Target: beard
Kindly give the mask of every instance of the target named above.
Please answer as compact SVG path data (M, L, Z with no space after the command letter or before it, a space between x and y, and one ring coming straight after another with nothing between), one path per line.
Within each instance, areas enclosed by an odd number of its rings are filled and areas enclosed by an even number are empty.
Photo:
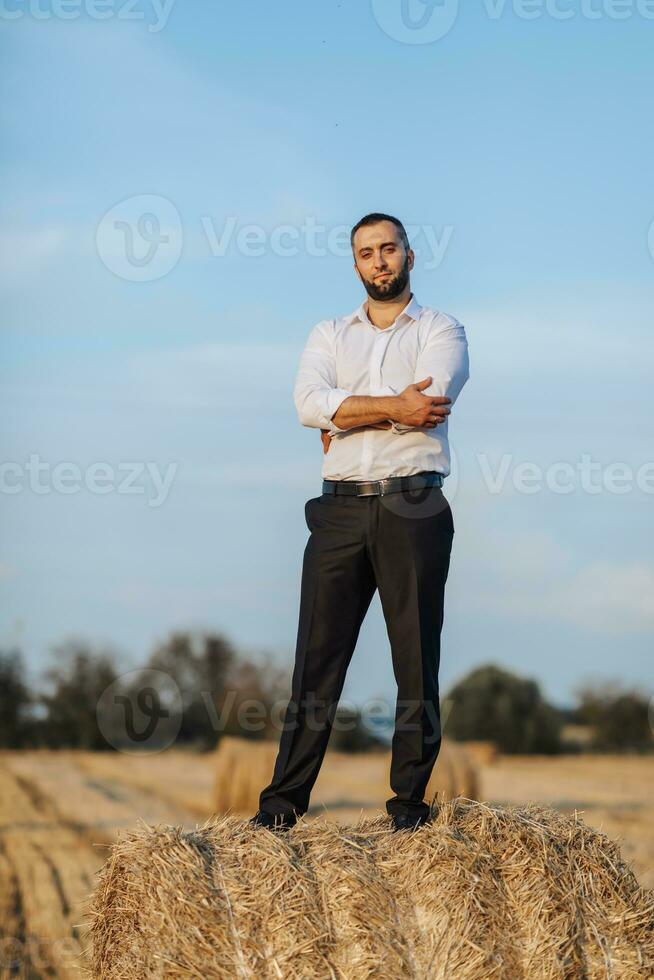
M403 267L396 275L382 282L377 283L373 281L369 281L362 277L363 284L369 297L377 301L389 301L398 297L405 289L409 282L409 266L408 268L409 259L406 255Z

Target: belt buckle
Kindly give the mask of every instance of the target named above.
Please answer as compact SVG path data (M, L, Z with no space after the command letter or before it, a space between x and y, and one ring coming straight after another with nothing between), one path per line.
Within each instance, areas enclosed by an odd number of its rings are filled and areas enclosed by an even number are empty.
M389 477L378 480L360 481L357 487L357 496L361 496L378 495L383 496L387 489L392 485L393 479ZM360 486L370 486L378 488L364 491L358 490Z
M367 496L376 494L377 491L373 489L371 490L362 490L359 488L367 486L372 486L380 481L358 481L356 492L357 496Z

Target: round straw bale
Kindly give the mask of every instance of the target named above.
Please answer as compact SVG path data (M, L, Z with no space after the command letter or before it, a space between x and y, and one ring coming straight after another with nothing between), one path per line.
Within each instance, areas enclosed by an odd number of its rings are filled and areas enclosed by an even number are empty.
M247 814L257 810L260 792L271 780L279 744L272 741L260 741L227 736L222 736L215 755L214 808L216 813Z
M499 751L497 746L493 741L479 740L467 740L461 744L476 763L483 766L491 765L495 763L499 756Z
M463 745L444 738L425 793L425 798L430 803L435 797L437 802L448 801L460 796L470 799L478 799L480 791L479 783L478 768L473 758Z
M231 816L221 817L190 833L176 828L143 828L119 838L101 874L92 907L92 961L95 980L179 980L183 978L268 980L403 980L556 980L639 980L654 975L654 893L641 889L615 843L584 824L582 820L536 804L513 807L492 806L460 798L432 809L433 821L413 833L391 833L389 817L362 818L351 827L303 818L287 834L272 833Z

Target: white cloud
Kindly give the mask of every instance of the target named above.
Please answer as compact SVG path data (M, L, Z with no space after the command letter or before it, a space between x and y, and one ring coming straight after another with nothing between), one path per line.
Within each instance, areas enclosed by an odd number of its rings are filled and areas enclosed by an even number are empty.
M551 535L538 531L514 535L507 542L505 528L501 546L490 538L476 541L474 553L483 555L476 567L468 565L459 571L459 579L464 583L468 576L477 580L467 595L471 604L484 611L538 624L568 624L589 632L616 635L651 631L654 627L654 565L639 561L593 561L580 566L578 557L570 547L555 540ZM470 553L469 541L465 552Z
M571 623L590 630L615 633L640 632L654 629L654 567L641 562L618 564L611 562L595 562L583 568L567 582L557 583L544 598L551 614L559 608L560 615Z

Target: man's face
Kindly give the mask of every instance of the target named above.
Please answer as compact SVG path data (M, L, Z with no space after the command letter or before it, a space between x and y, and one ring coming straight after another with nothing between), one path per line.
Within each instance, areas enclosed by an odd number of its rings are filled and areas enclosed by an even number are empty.
M370 297L378 301L391 300L400 295L409 283L409 275L414 263L414 253L410 248L407 252L402 241L399 229L390 221L382 221L376 224L360 228L356 233L353 244L353 248L356 272Z

